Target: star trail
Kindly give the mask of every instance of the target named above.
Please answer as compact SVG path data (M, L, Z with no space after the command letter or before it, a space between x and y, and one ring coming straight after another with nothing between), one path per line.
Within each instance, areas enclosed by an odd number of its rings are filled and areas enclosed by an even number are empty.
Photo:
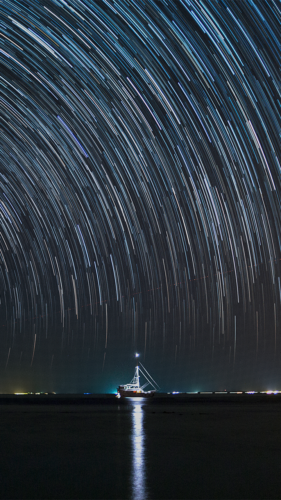
M280 349L281 167L281 55L281 6L279 1L181 0L157 1L1 0L0 5L0 270L1 367L10 370L21 364L31 370L35 365L48 366L73 362L106 367L109 349L127 354L137 347L145 356L164 357L187 372L189 359L196 355L203 360L221 356L235 369L240 353L246 350L269 360L278 359Z

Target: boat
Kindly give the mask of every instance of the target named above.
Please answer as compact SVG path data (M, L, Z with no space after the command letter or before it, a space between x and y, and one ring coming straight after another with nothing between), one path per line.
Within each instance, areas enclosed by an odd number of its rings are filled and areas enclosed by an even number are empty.
M121 385L117 388L117 398L125 397L129 397L129 398L133 397L150 398L154 396L156 391L156 386L159 388L158 384L154 380L141 363L140 364L137 360L137 364L135 368L135 372L133 378L129 384ZM146 380L146 382L144 385L140 386L140 372ZM150 384L154 389L147 391L143 390ZM136 358L138 359L139 355L137 353ZM141 369L139 365L141 365Z

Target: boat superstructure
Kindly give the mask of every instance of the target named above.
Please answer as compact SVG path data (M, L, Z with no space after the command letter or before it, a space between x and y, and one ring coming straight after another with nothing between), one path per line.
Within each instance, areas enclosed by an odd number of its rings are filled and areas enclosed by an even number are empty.
M153 379L147 371L142 364L137 361L137 365L136 364L134 376L129 384L121 385L117 388L117 397L153 397L156 391L156 386L160 387ZM146 380L146 381L141 387L140 383L140 372ZM143 390L150 384L154 389L147 391ZM139 355L137 353L136 356L137 360ZM140 364L142 368L138 365Z

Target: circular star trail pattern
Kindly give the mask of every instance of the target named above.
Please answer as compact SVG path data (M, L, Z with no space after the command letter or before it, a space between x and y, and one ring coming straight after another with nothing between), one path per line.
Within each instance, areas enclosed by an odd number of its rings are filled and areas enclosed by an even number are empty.
M66 355L86 342L86 354L98 349L104 364L106 351L112 344L129 351L134 346L146 352L162 349L176 359L198 350L212 352L223 349L234 363L238 347L248 345L257 352L269 345L278 352L281 296L280 270L281 136L280 37L281 12L279 1L122 1L6 0L0 4L0 121L1 146L0 199L1 230L0 235L1 337L3 365L11 363L14 347L19 342L26 361L32 364L41 345L51 356L53 343L57 342Z

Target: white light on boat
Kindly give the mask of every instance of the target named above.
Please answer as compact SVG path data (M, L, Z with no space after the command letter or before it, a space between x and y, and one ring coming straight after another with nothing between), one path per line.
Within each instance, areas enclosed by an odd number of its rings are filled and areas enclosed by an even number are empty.
M139 357L139 353L137 353L136 352L135 357Z

